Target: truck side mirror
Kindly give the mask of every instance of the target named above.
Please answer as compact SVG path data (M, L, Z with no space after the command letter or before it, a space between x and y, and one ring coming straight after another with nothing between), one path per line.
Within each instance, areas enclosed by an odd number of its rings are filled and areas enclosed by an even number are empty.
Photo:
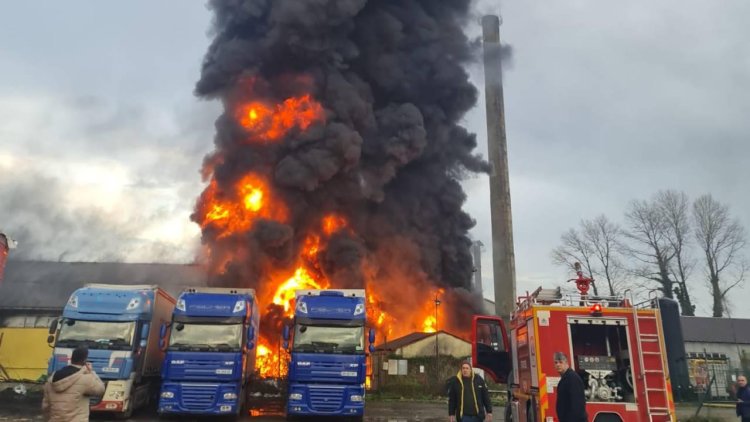
M371 345L375 343L375 333L374 329L371 328L369 331L369 342Z
M249 341L254 340L255 336L255 327L251 325L251 326L248 327L247 334L247 340Z
M375 351L375 346L372 344L370 344L368 349L370 353L374 353Z
M142 325L140 336L141 340L144 340L148 338L150 326L150 323L147 322Z
M511 372L511 360L509 350L508 339L503 320L497 317L481 316L474 316L472 323L472 361L475 366L484 370L498 383L508 383L508 374Z
M289 340L290 334L290 330L288 325L284 325L283 330L282 337L285 342L288 342Z
M55 338L55 336L51 335L50 334L47 338L47 342L51 347L54 342Z
M159 336L159 347L162 351L166 351L166 343L167 325L166 323L162 323L160 327Z
M49 331L50 336L52 336L56 333L58 325L58 319L56 318L52 320L50 324Z

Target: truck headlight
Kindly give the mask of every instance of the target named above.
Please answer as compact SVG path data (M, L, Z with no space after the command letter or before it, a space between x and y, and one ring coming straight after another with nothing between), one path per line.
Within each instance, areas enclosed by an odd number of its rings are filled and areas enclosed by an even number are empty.
M356 304L354 311L354 316L362 314L365 312L365 305L363 304Z
M245 300L238 300L235 304L233 309L233 313L237 313L245 310Z
M351 401L354 402L362 402L363 400L363 399L362 395L351 395L350 398Z
M225 393L223 396L224 399L227 400L233 400L237 399L237 394L233 393L229 392L231 393Z
M289 400L293 401L297 401L302 400L302 394L300 393L291 393L289 396Z
M178 299L175 306L176 308L177 309L184 312L185 310L186 312L186 304L184 299Z
M73 308L78 308L78 296L76 295L70 298L68 302L68 305Z
M174 393L170 391L165 391L161 393L161 397L164 398L169 399L174 398Z

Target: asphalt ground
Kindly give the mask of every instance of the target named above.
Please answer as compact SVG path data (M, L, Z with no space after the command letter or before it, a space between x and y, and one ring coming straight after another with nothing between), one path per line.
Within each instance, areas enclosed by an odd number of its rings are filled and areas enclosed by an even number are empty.
M446 403L398 401L374 401L367 403L365 421L372 422L448 422ZM0 397L0 421L43 421L41 410L41 398L35 395L25 397ZM264 399L255 403L251 403L251 414L234 420L256 422L285 421L283 413L283 404L272 399ZM129 421L203 421L216 420L216 418L193 418L180 416L172 418L159 418L154 410L140 410ZM92 415L92 420L104 421L115 420L102 415ZM311 421L320 421L331 422L334 418L321 418L305 419ZM493 421L502 421L500 412L495 412Z

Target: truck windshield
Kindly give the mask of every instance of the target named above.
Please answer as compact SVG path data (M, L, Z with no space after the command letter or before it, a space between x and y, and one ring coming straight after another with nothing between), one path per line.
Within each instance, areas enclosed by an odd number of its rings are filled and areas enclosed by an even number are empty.
M209 324L187 323L174 323L170 337L170 350L181 350L226 351L239 351L241 347L243 324Z
M297 352L316 353L360 354L364 352L364 326L358 326L307 325L304 324L296 324L293 345L293 350Z
M129 350L133 344L133 340L136 324L134 321L128 322L113 322L93 321L66 319L62 325L57 341L57 346L68 347L75 347L79 345L87 345L89 348L102 349Z

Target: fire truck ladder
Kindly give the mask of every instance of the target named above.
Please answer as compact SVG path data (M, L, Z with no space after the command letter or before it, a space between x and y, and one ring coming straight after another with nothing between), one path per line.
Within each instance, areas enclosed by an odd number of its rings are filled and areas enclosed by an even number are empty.
M648 300L633 306L633 315L640 367L640 377L643 381L645 393L645 402L649 421L663 421L667 416L669 421L674 419L669 407L669 394L667 387L668 370L666 369L663 355L662 328L659 316L659 306L655 291L650 291ZM648 309L652 311L647 314L638 313L639 309ZM633 300L631 295L631 304Z

